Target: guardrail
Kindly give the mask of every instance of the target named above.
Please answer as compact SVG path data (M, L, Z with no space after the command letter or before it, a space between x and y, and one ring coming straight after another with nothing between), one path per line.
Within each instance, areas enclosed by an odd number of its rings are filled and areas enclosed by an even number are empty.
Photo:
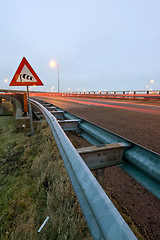
M13 116L15 117L15 121L16 129L18 130L31 127L30 126L30 117L28 117L28 111L27 94L25 93L0 93L0 115L3 115L3 108L2 99L5 99L9 101L13 104ZM37 124L35 121L35 125Z
M56 107L57 113L63 113L65 119L72 120L79 120L79 129L83 138L84 138L93 145L110 144L118 143L122 143L130 147L125 149L124 153L125 163L120 165L121 169L122 168L142 185L156 196L156 197L160 199L160 155L145 148L135 143L116 134L103 128L89 122L83 119L60 108L51 104L53 109Z
M98 98L123 99L160 99L160 90L156 90L152 91L96 91L78 92L64 92L60 93L54 92L31 92L30 95L33 96L41 96L60 97L73 97Z
M17 120L18 119L21 117L22 117L23 113L21 102L13 95L9 94L0 94L0 99L5 99L11 101L11 102L13 105L13 112Z
M32 104L39 108L45 117L51 129L56 141L65 166L71 181L73 187L78 199L85 218L93 238L93 239L97 240L101 239L116 240L132 240L136 239L135 235L132 232L126 223L112 203L87 166L83 160L65 134L59 124L56 118L43 106L35 100L31 100Z
M127 173L135 179L142 185L155 195L156 197L160 199L160 155L145 148L139 145L113 133L91 123L84 120L84 121L79 124L79 128L83 130L82 136L91 143L94 144L111 144L119 142L130 145L130 147L126 148L124 152L125 163L119 166L124 169Z
M138 91L132 90L134 91L91 91L73 92L60 92L62 93L54 92L46 92L30 91L30 96L44 96L63 97L90 97L105 98L109 98L114 99L112 98L119 99L160 99L160 90L146 90L148 91L142 90L136 90ZM0 89L0 92L20 92L24 92L24 91Z

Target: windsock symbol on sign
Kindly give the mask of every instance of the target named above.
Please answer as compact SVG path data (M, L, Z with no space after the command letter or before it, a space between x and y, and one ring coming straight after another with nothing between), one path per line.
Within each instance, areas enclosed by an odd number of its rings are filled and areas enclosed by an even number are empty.
M27 79L31 81L34 81L34 78L33 77L26 74L21 74L20 76L20 80L22 83L22 78Z

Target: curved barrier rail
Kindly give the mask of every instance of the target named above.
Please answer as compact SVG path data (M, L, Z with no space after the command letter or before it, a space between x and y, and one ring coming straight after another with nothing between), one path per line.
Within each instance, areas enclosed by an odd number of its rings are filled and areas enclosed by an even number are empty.
M23 116L22 106L20 102L14 95L6 94L0 94L0 99L5 99L11 101L13 105L16 119L18 119Z
M85 132L81 135L92 143L101 144L110 144L114 143L121 142L125 144L130 144L131 147L125 149L124 152L125 163L121 165L120 166L130 175L151 192L158 198L160 199L160 155L149 150L132 142L121 137L98 126L94 125L89 122L85 121L83 121L83 122L79 124L80 129L81 129Z
M124 152L125 163L119 166L122 168L142 185L151 192L158 198L160 199L160 155L145 148L139 145L112 132L95 125L72 114L65 111L64 116L67 119L77 119L81 120L79 124L79 127L82 132L81 135L84 138L89 142L94 145L103 144L111 144L119 142L123 143L131 146L125 149ZM58 111L62 110L61 108L57 108Z
M64 119L73 120L78 120L79 122L78 127L82 137L84 138L93 145L111 144L118 143L122 143L128 147L124 151L123 157L124 159L124 164L119 165L130 175L142 185L151 192L158 198L160 199L160 155L145 148L112 132L105 129L89 122L74 115L66 111L51 104L53 109L56 107L58 113L63 113Z
M46 108L36 101L32 100L31 101L32 104L39 108L45 117L51 129L56 141L65 166L71 181L73 187L78 199L89 228L92 235L93 239L97 240L102 239L113 240L117 240L117 238L120 240L132 240L136 239L135 235L132 232L126 223L112 203L99 184L77 151L71 143L62 129L59 124L57 120Z

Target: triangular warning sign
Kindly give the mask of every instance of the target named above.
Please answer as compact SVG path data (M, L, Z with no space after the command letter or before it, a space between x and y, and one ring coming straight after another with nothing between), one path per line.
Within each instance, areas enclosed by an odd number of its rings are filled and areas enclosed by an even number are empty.
M10 86L31 86L35 85L35 86L39 85L43 85L43 84L33 69L29 63L24 56L13 78L11 82L10 81Z

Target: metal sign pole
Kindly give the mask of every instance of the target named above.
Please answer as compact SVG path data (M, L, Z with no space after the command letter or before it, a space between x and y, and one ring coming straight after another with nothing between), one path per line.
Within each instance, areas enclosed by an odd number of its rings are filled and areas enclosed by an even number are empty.
M27 90L28 100L28 104L29 114L30 120L30 124L32 135L34 135L33 121L32 115L32 111L30 103L29 92L28 86L27 85Z
M58 94L59 92L59 64L57 64L58 70Z

